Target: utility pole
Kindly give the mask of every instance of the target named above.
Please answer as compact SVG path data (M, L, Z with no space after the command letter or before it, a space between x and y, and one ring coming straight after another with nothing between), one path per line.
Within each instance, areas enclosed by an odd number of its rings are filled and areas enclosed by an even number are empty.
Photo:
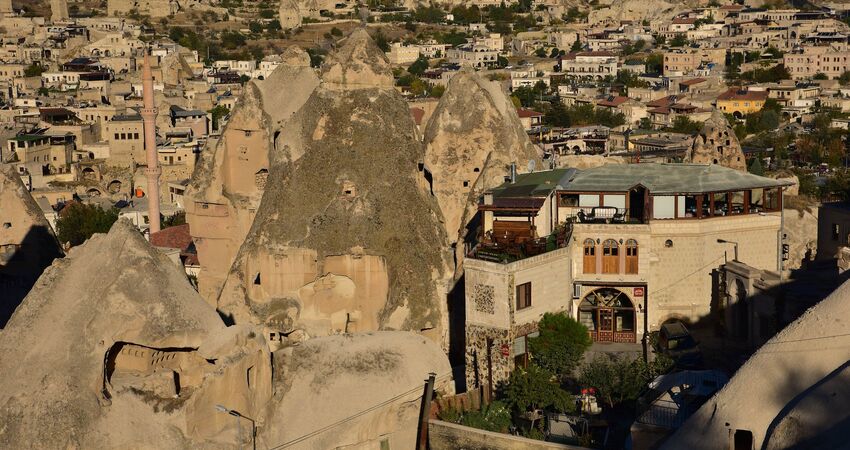
M421 404L420 415L419 428L417 436L416 450L427 450L428 434L428 424L430 413L430 408L433 392L436 374L432 372L427 380L425 386Z

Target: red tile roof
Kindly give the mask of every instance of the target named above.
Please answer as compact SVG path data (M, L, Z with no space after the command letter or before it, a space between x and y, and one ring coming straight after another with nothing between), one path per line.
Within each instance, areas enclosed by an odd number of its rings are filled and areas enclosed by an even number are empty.
M171 248L176 248L184 250L192 243L192 238L189 229L189 224L184 224L165 228L158 232L151 234L150 239L151 245L156 247Z
M707 80L704 78L694 78L692 79L691 79L680 82L680 85L689 86L690 86L705 82Z
M629 98L624 96L612 96L597 102L597 106L617 107L617 106L621 105L629 100Z
M522 107L517 109L517 113L520 118L536 117L540 117L544 115L543 113L535 111L529 108L526 108Z
M677 96L671 95L658 99L657 99L647 103L647 107L665 107L676 103Z
M154 247L165 248L173 248L180 249L180 255L184 265L191 266L195 266L199 265L198 257L194 247L190 231L189 224L184 224L166 228L156 233L151 234L150 238L150 242Z
M693 18L677 18L679 19L675 19L671 22L674 24L693 24L697 21Z
M416 107L411 107L410 112L413 118L416 125L421 125L424 117L425 112L424 109Z

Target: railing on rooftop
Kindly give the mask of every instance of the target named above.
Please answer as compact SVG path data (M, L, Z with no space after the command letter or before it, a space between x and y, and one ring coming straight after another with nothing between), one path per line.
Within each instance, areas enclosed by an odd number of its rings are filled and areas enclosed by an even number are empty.
M559 220L576 223L585 224L646 224L645 220L641 218L630 217L629 208L622 208L611 206L598 206L594 207L569 207L566 215L559 214Z
M558 227L553 233L547 236L536 238L524 236L518 236L511 233L501 236L485 235L479 244L469 252L468 257L481 260L506 264L566 247L570 241L572 233L572 222L566 222Z

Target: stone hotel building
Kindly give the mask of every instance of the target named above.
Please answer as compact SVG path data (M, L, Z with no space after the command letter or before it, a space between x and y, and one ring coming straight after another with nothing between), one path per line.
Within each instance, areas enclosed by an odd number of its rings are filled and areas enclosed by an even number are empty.
M788 182L761 177L717 165L646 164L610 165L584 170L560 169L520 175L485 194L479 206L483 235L465 261L467 381L469 387L505 379L515 365L527 362L526 337L533 334L543 313L562 311L584 324L595 342L640 343L646 333L670 319L700 320L723 305L711 305L712 271L732 257L733 244L717 240L737 242L740 260L756 268L776 270L781 252L780 239L782 193Z

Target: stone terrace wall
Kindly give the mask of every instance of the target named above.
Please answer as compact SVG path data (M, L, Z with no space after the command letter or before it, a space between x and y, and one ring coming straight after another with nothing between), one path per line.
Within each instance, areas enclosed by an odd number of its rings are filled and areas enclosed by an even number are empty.
M586 447L571 446L530 439L506 434L491 432L437 420L429 420L429 449L434 450L449 450L461 448L468 450L553 450L557 449L572 450L582 450Z

